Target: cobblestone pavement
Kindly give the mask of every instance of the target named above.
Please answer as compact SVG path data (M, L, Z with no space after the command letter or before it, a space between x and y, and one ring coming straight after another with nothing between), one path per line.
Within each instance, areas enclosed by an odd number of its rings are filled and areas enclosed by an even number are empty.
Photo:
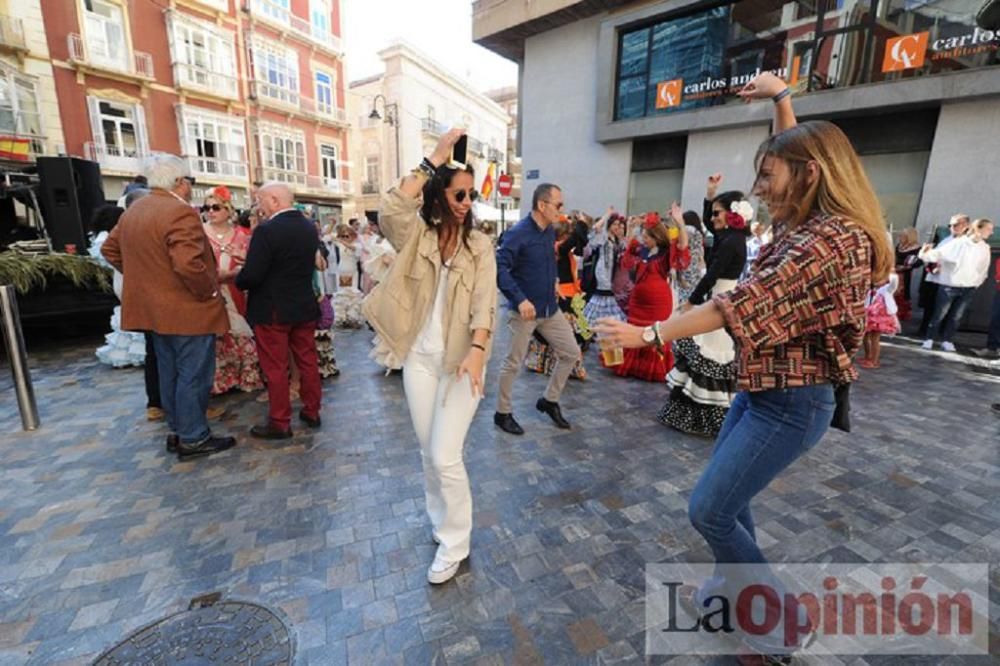
M215 401L229 408L217 429L239 436L238 448L208 459L180 463L163 450L164 426L145 422L141 369L113 370L96 364L90 344L33 353L32 362L43 427L36 433L22 433L6 367L0 384L0 664L85 663L132 631L210 592L280 608L292 626L302 664L628 663L644 661L643 564L662 561L710 561L709 552L687 521L686 500L710 450L710 443L668 430L652 419L665 396L665 387L611 377L589 357L590 378L571 382L562 403L574 430L561 432L533 409L545 378L524 373L516 384L516 414L528 433L519 439L498 432L491 423L502 338L490 367L491 389L472 426L466 454L476 508L472 558L453 583L431 589L424 576L434 550L423 508L421 468L398 376L384 377L367 358L368 332L338 333L337 350L343 376L326 384L322 429L278 444L250 440L246 432L266 411L252 396L233 395ZM775 561L964 561L993 563L993 646L997 649L1000 545L1000 420L987 406L1000 398L998 377L899 347L885 349L882 369L865 372L854 392L854 435L833 432L761 495L754 507L762 546ZM821 663L919 663L912 659L852 658ZM951 659L949 663L990 663L990 659ZM675 663L703 663L688 656Z

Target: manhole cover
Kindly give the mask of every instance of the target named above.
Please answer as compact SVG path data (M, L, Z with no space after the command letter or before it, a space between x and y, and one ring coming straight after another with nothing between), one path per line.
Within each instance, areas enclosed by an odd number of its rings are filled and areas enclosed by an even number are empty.
M291 665L294 649L288 627L275 612L256 604L244 602L226 601L209 606L176 613L137 631L96 659L93 666L141 665L252 664L256 666L271 665Z

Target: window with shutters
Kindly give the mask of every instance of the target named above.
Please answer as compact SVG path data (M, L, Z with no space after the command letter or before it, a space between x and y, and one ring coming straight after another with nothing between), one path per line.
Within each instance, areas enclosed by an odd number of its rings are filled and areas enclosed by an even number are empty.
M235 33L174 12L170 14L172 59L174 63L175 79L179 87L192 87L232 98L237 98L237 86L235 56Z
M149 152L144 111L142 105L94 97L87 97L93 140L87 147L89 157L99 162L105 168L132 173L138 172L141 158Z
M269 98L281 102L297 106L299 105L299 72L297 51L277 44L257 39L253 46L253 56L255 80L255 88L259 97L263 99Z
M84 19L88 58L96 64L123 71L128 71L128 49L125 38L124 17L121 6L102 0L84 0Z
M177 112L181 135L182 151L189 163L193 174L206 177L217 176L227 178L247 178L247 167L245 153L245 132L243 119L184 105L178 105Z
M321 171L324 182L328 187L338 185L338 151L336 145L326 144L320 144L319 148L320 152Z
M44 154L44 131L42 125L35 79L0 65L0 157L7 157L13 159L27 159L29 154Z
M258 125L257 136L261 160L263 181L274 180L304 185L307 179L305 137L303 132L289 129L276 125L262 123Z
M315 72L316 103L317 111L324 114L332 115L334 108L333 77L328 73L320 71Z

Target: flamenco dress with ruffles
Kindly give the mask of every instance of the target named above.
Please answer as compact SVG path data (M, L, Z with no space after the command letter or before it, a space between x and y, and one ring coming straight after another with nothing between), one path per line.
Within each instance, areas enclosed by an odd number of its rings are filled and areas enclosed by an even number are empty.
M673 309L673 299L669 276L671 270L684 270L689 265L691 257L688 248L681 249L672 241L667 252L662 251L653 253L634 238L621 260L621 269L634 274L634 285L629 300L627 312L628 324L644 327L669 318ZM664 382L674 362L672 351L668 348L660 350L653 347L624 349L624 363L613 367L615 375L636 377L650 382Z
M232 283L226 283L221 288L229 321L229 331L216 337L216 369L211 394L219 395L235 389L245 392L259 391L264 386L252 330L246 320L246 295ZM250 239L249 234L235 227L230 234L221 239L211 233L207 234L220 271L229 271L237 266L237 261L246 257Z

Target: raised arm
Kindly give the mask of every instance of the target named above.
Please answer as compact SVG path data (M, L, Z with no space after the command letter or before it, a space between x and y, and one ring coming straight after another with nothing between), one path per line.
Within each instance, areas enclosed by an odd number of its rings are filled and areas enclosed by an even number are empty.
M380 229L395 250L399 251L409 238L413 230L420 221L419 210L423 187L435 169L447 163L450 158L452 148L461 136L465 134L465 129L453 129L442 136L433 152L426 160L431 163L429 167L421 166L405 177L397 187L391 189L383 198L380 219Z
M766 72L760 74L751 81L739 92L739 96L748 103L756 99L772 99L774 104L774 122L773 133L776 134L796 126L797 122L791 102L791 91L783 80L773 74Z

